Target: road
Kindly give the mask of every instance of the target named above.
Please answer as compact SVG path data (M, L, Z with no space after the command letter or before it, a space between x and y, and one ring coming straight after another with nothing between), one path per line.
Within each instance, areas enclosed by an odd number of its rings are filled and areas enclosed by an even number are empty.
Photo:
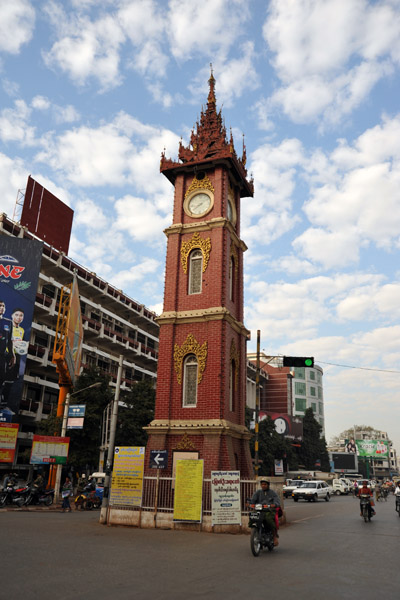
M394 509L394 498L390 497L387 503L378 503L376 516L371 523L364 523L359 514L358 501L350 497L335 497L328 503L321 501L315 503L286 501L285 507L290 524L280 529L280 546L271 553L266 552L257 558L252 557L248 536L165 530L143 530L131 528L102 526L98 522L99 512L72 512L67 514L51 511L32 512L0 511L0 544L2 572L0 591L0 599L26 600L109 600L178 600L191 598L224 599L283 598L287 600L341 600L350 599L375 600L379 597L391 600L399 597L399 579L398 555L400 532L400 519Z

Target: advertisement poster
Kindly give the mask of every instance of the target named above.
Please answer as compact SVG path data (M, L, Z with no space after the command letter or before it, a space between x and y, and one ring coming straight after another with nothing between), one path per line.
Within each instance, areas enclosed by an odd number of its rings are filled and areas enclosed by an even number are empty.
M211 471L211 490L212 512L212 525L229 524L241 524L241 508L240 485L240 471Z
M202 503L203 473L204 463L203 459L193 460L181 460L176 461L176 472L173 521L188 521L201 523L202 519Z
M281 459L275 459L274 462L275 476L281 475L284 473L284 469L283 460Z
M30 464L66 464L68 456L70 438L68 437L34 435L33 438L32 449L31 453Z
M70 306L67 329L67 336L65 352L65 359L72 382L74 383L79 373L80 368L83 338L83 332L82 319L77 278L74 276L71 292Z
M378 459L389 458L389 444L387 441L373 440L355 440L358 452L357 453L359 457L373 458Z
M114 462L112 476L112 481L109 502L110 506L133 506L140 507L142 502L145 449L145 447L115 447Z
M19 424L4 423L0 423L0 463L13 463L14 459L15 451L19 427Z
M67 429L83 429L84 424L84 420L86 405L70 405L68 409Z
M0 409L8 409L14 415L18 413L22 392L24 375L29 344L34 306L37 291L41 260L43 243L39 241L0 235Z

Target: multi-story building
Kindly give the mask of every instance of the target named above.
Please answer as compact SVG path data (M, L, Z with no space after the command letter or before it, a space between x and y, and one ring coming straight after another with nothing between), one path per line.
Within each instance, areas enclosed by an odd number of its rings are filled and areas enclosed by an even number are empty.
M84 333L82 359L82 366L96 366L110 377L110 385L116 386L119 356L123 356L122 390L128 390L135 381L146 379L156 381L159 327L156 321L156 315L145 307L71 259L62 252L44 242L41 267L25 373L23 390L18 419L20 426L18 446L30 445L36 423L51 413L58 400L59 384L55 366L52 362L52 357L61 288L71 283L75 273L78 280ZM2 214L0 218L0 235L33 238L29 231Z
M325 429L323 390L323 370L319 366L289 369L291 368L282 366L282 357L273 357L260 353L260 370L268 380L263 384L260 394L261 411L286 413L292 416L303 416L307 408L312 408L315 417L322 427L322 434ZM256 357L255 353L248 353L246 358L255 366ZM251 368L248 372L248 379L253 379ZM248 390L252 385L248 383Z

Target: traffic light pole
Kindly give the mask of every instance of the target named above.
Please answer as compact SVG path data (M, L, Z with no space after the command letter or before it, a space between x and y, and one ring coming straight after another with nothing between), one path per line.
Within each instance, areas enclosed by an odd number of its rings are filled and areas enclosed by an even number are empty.
M256 366L256 400L255 423L255 474L256 478L258 477L259 467L259 423L260 401L260 330L257 330L257 343Z

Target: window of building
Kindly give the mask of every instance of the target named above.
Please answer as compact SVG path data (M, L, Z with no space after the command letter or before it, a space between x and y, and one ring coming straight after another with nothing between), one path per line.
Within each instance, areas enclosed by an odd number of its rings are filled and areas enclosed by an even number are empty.
M322 382L322 377L320 372L318 370L317 373L317 382L320 383Z
M302 382L295 382L295 394L300 395L306 395L306 384Z
M229 392L229 408L232 412L234 409L234 400L235 390L236 372L236 368L235 361L232 360L230 364L230 371Z
M305 379L305 368L303 367L295 367L295 378L300 379Z
M234 258L232 257L230 258L229 271L229 296L230 300L234 301L234 277L235 267Z
M315 403L311 403L311 407L313 411L314 415L317 414L317 404Z
M146 343L146 339L144 335L138 332L137 335L137 341L140 343L144 344Z
M322 388L320 387L318 387L318 399L322 400L323 395L322 394Z
M201 293L202 289L202 279L203 259L203 255L200 249L195 249L190 253L189 258L189 294L197 294Z
M304 413L307 407L306 406L306 399L300 398L295 398L295 410L298 412L302 412Z
M323 403L321 402L317 403L319 404L319 414L322 415L324 414L323 405Z
M39 346L47 348L48 342L48 336L44 333L40 332L35 334L35 344Z
M314 380L316 379L315 372L311 370L310 370L309 373L310 380L316 381Z
M314 397L316 397L316 388L312 386L310 386L310 395Z
M42 288L42 293L49 297L54 298L55 298L55 287L49 284L45 284Z
M183 374L183 407L192 407L196 406L197 402L197 387L198 365L197 359L195 355L191 354L186 357L184 361Z

